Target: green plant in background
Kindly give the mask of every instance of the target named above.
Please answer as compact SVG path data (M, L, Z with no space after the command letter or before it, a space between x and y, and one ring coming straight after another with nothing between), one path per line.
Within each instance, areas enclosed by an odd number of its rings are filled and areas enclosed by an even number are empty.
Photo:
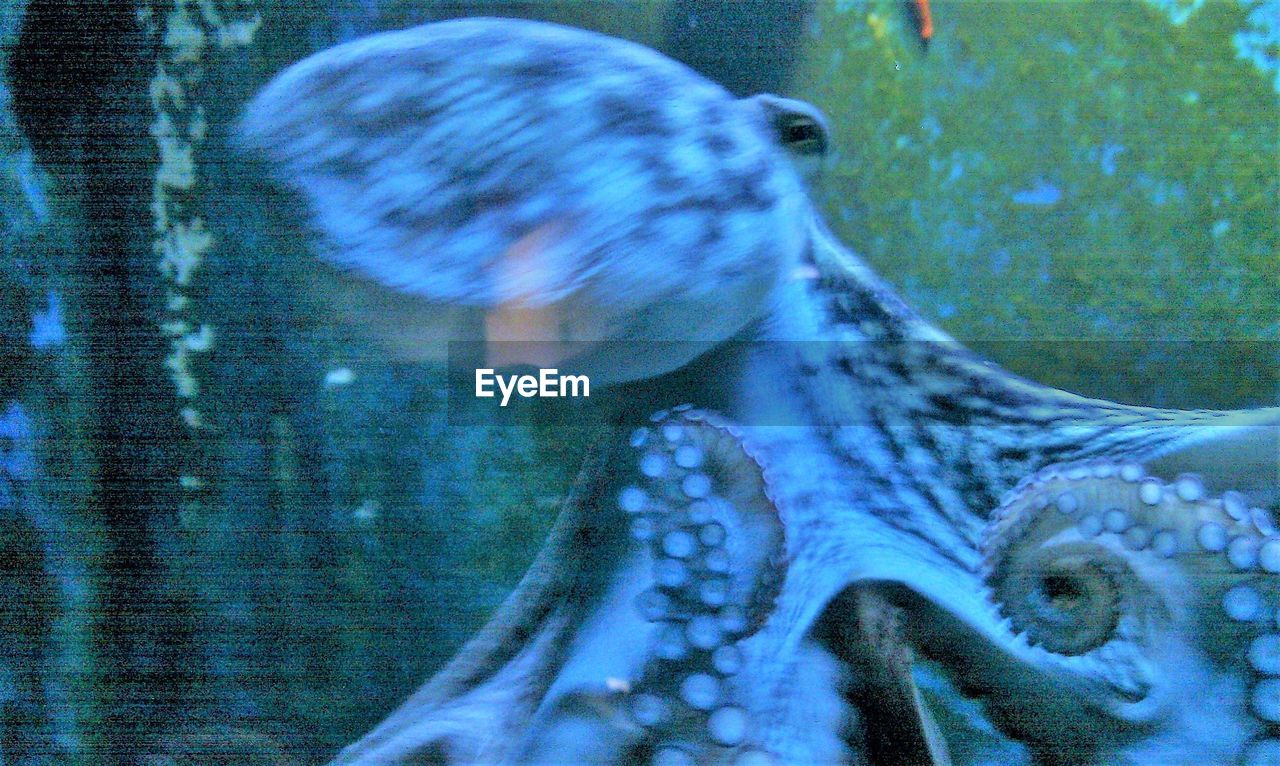
M1275 3L934 2L937 33L927 53L920 46L903 5L889 0L841 0L819 3L798 94L823 106L834 125L836 154L822 184L825 210L836 231L905 291L907 298L962 339L1216 340L1273 341L1280 339L1279 104L1274 79L1276 44L1263 20ZM1277 396L1274 343L1106 345L1066 343L1013 366L1029 375L1097 394L1164 396L1172 403L1265 403ZM1165 357L1140 384L1128 380L1143 354Z
M201 181L197 155L209 132L204 106L199 102L198 89L205 76L208 47L232 48L249 45L262 19L245 2L216 2L212 0L176 0L172 3L144 4L138 10L138 22L160 42L155 74L150 83L150 97L155 116L150 131L158 150L151 208L155 238L153 247L167 284L162 332L170 339L171 354L164 360L182 405L179 415L192 433L206 426L196 401L200 391L195 358L209 351L214 341L214 324L202 317L191 296L198 271L216 242L201 211ZM202 466L189 466L178 479L184 489L198 493L206 484Z

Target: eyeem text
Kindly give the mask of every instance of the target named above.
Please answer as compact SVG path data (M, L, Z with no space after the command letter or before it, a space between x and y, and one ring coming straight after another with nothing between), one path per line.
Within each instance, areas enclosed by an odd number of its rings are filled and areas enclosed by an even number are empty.
M500 406L506 407L513 393L524 398L590 397L590 381L587 375L561 375L557 368L540 369L537 375L501 375L489 368L476 369L475 384L475 395L479 398L492 398L501 393Z

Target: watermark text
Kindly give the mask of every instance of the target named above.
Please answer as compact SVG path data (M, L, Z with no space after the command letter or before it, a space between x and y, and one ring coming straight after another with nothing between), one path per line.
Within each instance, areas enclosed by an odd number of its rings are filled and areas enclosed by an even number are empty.
M480 368L475 370L475 397L480 398L494 398L500 394L500 407L507 407L512 394L528 398L590 397L590 381L587 375L561 375L556 368L540 369L537 375L525 374L501 375L491 368Z

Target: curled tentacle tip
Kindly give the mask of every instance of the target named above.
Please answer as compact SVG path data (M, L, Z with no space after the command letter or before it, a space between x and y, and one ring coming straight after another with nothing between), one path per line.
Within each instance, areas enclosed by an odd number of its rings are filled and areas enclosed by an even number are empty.
M1183 473L1169 482L1146 474L1139 465L1093 463L1050 467L1021 482L996 511L983 539L984 577L1002 624L1015 633L1011 645L1030 652L1036 662L1055 657L1059 667L1090 676L1106 685L1121 703L1139 702L1149 697L1160 676L1176 674L1177 668L1160 668L1156 637L1195 643L1203 653L1233 668L1245 679L1244 704L1257 722L1274 732L1280 721L1280 576L1280 539L1269 511L1253 508L1238 491L1210 497L1200 476ZM1280 739L1263 736L1244 746L1239 763L1273 763L1280 754Z
M1011 628L1033 645L1060 655L1083 655L1103 647L1119 635L1123 620L1137 626L1158 609L1163 597L1151 589L1176 589L1176 581L1149 582L1151 565L1134 566L1138 555L1179 566L1194 587L1221 590L1224 576L1280 571L1280 541L1261 534L1241 494L1228 492L1220 498L1210 498L1199 475L1183 474L1168 483L1147 474L1137 464L1094 462L1046 467L1022 483L1003 501L986 530L983 543L985 577L1002 614L1010 619ZM1227 614L1249 619L1258 609L1244 591L1236 590L1223 597Z

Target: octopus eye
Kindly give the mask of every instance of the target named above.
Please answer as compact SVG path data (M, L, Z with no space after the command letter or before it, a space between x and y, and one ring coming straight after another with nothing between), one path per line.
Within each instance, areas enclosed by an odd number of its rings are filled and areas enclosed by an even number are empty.
M801 156L819 156L825 154L829 143L826 119L817 108L805 102L769 94L758 94L743 101L763 117L762 125L773 134L773 139L790 153Z
M804 156L821 155L826 153L828 140L824 126L811 116L803 114L784 114L778 118L777 127L782 144L791 151Z

